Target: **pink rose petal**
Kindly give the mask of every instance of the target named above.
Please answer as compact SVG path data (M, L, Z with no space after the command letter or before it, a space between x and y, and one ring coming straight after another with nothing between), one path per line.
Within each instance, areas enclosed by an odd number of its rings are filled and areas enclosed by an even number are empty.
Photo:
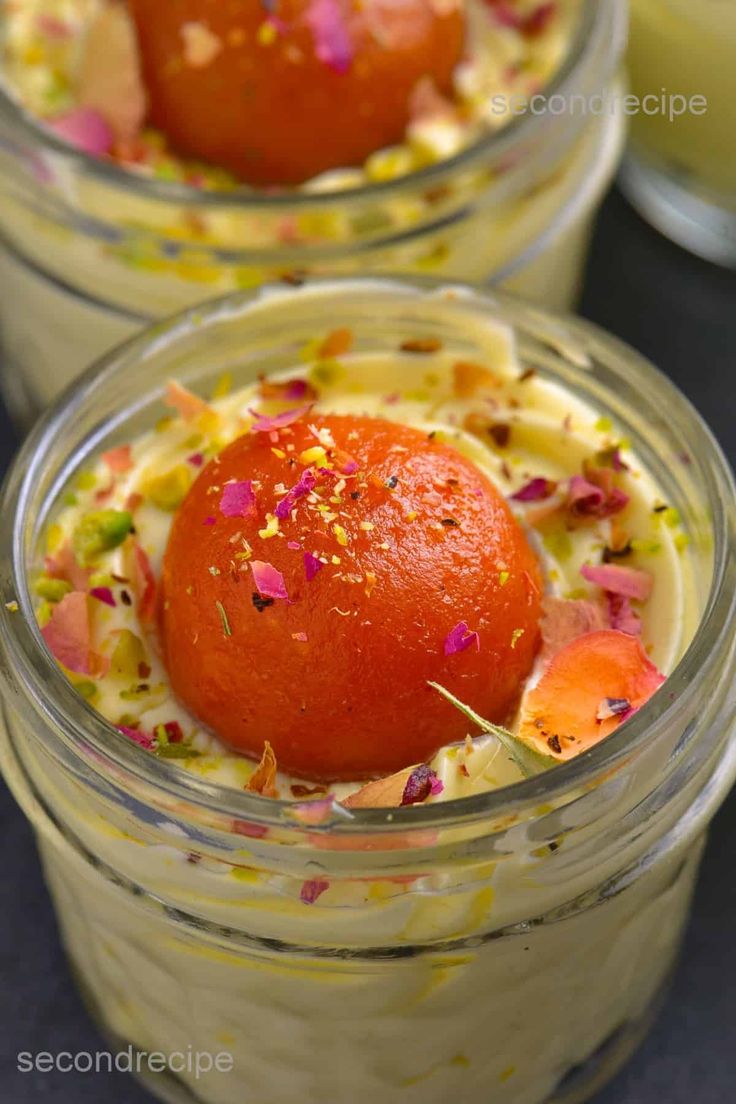
M54 16L42 13L37 16L35 21L37 30L43 35L48 38L55 41L63 41L68 39L72 36L73 32L71 25L65 21Z
M444 786L434 770L425 764L423 764L413 770L406 783L401 800L401 806L423 802L431 795L437 795L443 791Z
M315 879L304 882L301 888L300 895L300 900L306 904L314 904L318 899L329 887L329 881L322 879Z
M223 486L220 504L220 512L225 516L231 518L247 517L256 515L256 497L251 480L247 480L228 483Z
M641 619L632 607L630 598L622 595L608 592L607 596L610 627L636 637L641 634L642 624Z
M150 735L139 729L121 725L117 726L117 730L127 737L136 744L148 750L154 749L154 738Z
M584 564L581 569L582 576L588 581L599 586L608 593L642 601L648 600L653 586L653 576L648 572L615 564L594 565Z
M137 540L131 543L132 559L132 583L137 602L138 615L144 624L152 624L155 619L157 606L157 589L155 577L148 556Z
M108 154L113 147L114 137L112 130L104 118L99 112L87 107L78 107L48 121L48 125L60 138L91 156L99 157Z
M167 384L164 400L165 405L177 411L185 421L190 421L209 409L208 404L198 396L174 380L170 380Z
M270 433L288 427L305 416L311 411L313 404L307 404L274 416L268 416L254 410L248 411L257 419L250 429L254 432L265 432Z
M546 500L554 494L557 488L557 482L542 477L538 477L531 480L516 492L510 496L511 500L522 502L534 502Z
M64 580L70 583L75 591L87 591L91 570L80 566L69 543L65 543L56 553L45 558L45 571L51 578Z
M269 563L261 561L251 561L250 566L252 571L254 583L260 595L266 597L283 600L288 600L288 596L283 575Z
M609 517L621 511L629 503L629 496L615 486L607 493L599 486L580 476L573 476L569 481L567 501L567 505L571 513L576 516L593 516L603 518Z
M107 3L100 6L86 23L84 36L80 36L78 56L76 60L75 79L77 101L82 107L95 109L106 121L118 142L131 142L139 136L147 111L147 94L142 75L136 30L126 4Z
M459 622L450 632L446 638L444 644L444 655L448 656L462 652L474 645L480 651L480 637L477 631L471 631L466 622Z
M91 641L89 612L87 595L79 590L68 594L54 607L50 620L41 631L47 646L57 661L73 673L91 675Z
M101 459L113 473L118 474L124 473L130 470L133 465L131 453L131 445L127 444L109 450L102 454Z
M307 469L303 473L299 481L288 492L284 498L280 500L275 509L275 514L279 519L284 520L288 518L299 499L309 494L313 490L317 483L317 477L312 469Z
M116 607L117 603L111 589L106 586L101 586L99 587L95 587L90 590L90 596L111 607Z
M312 32L315 44L315 52L318 59L339 75L349 72L353 59L353 49L339 0L312 0L306 14L306 20Z
M303 556L307 582L308 581L312 581L319 571L321 571L324 566L320 559L308 552Z
M550 659L574 640L590 632L598 631L608 627L603 611L598 605L586 600L564 599L548 596L542 600L543 616L541 622L543 645L542 658Z
M529 37L535 37L543 33L547 28L556 14L558 9L558 5L557 0L545 0L523 20L523 33Z

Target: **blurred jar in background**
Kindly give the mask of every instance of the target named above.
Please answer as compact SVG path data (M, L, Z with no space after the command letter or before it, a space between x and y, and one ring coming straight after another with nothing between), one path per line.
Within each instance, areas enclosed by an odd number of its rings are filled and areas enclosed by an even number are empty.
M594 217L618 167L624 139L623 113L588 114L564 109L574 96L587 101L614 88L626 40L624 0L582 0L548 9L575 14L571 32L563 20L565 57L534 110L423 168L398 173L389 149L372 160L373 174L331 173L291 192L239 187L228 190L204 190L172 179L133 172L114 161L92 157L62 141L0 86L0 388L19 423L28 424L68 382L103 352L153 320L217 294L277 280L297 281L304 276L376 272L413 273L485 283L499 283L548 306L570 308L579 292Z
M629 57L632 92L642 100L644 96L657 97L661 106L663 94L682 97L673 119L668 110L654 110L654 100L631 119L631 145L623 176L625 191L643 215L658 229L693 252L718 263L736 268L736 31L736 3L732 0L632 0Z

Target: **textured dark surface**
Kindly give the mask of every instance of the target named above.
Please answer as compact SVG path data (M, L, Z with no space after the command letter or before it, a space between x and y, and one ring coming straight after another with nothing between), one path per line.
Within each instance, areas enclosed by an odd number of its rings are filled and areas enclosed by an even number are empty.
M680 385L714 428L732 462L736 461L736 353L736 277L689 257L648 229L615 193L606 204L596 239L582 313L640 348ZM8 1104L146 1104L151 1098L125 1075L19 1074L15 1056L21 1051L80 1052L105 1048L85 1014L61 953L51 909L42 882L29 828L4 788L0 788L0 838L5 869L0 914L0 1099ZM600 1104L735 1104L736 1092L736 794L720 812L713 829L684 955L671 998L655 1029L626 1071L595 1101ZM14 447L11 430L0 410L0 462L6 463Z

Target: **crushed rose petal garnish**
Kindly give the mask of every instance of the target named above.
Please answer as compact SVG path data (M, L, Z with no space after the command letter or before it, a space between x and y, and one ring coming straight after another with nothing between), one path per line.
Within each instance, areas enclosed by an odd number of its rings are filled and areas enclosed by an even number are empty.
M223 487L220 502L220 512L226 517L249 517L256 514L256 496L251 479L243 481L228 483Z
M463 652L472 646L480 651L480 634L476 631L470 630L466 622L461 621L449 632L444 642L444 655L449 656Z
M288 594L286 588L283 574L269 563L262 561L252 561L249 565L251 569L255 586L262 597L283 600L288 600Z

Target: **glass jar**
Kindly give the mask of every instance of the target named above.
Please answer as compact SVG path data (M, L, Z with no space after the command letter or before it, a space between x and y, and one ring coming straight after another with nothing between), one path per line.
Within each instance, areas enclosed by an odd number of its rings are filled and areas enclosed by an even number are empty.
M631 145L623 176L625 190L641 212L654 226L688 249L713 261L736 268L736 133L733 116L736 99L736 6L727 0L632 0L630 41L628 58L633 92L641 99L641 108L632 118ZM662 102L662 93L679 97L670 107Z
M0 298L1 383L17 419L27 422L93 359L145 323L215 294L254 286L296 273L415 272L483 282L502 282L525 295L554 306L570 306L578 293L592 220L618 165L624 128L620 113L591 118L580 112L548 110L544 97L537 97L537 109L456 156L398 179L338 192L308 190L282 195L240 190L215 193L137 175L70 149L19 111L9 97L0 95L0 230L5 247L0 252L0 278L9 292ZM588 97L605 92L616 75L625 37L625 10L621 0L583 0L580 26L568 58L549 90L563 105L572 94Z
M648 1026L674 966L709 821L736 776L736 556L736 492L726 462L698 415L671 383L627 347L587 324L553 316L512 299L424 281L354 280L241 293L159 324L109 355L45 416L27 440L4 490L0 564L3 695L1 753L3 772L35 830L68 955L92 1012L114 1045L132 1048L153 1090L166 1100L207 1104L317 1104L327 1100L484 1104L571 1104L585 1099L621 1065ZM613 736L548 774L482 795L439 804L378 810L350 810L324 802L287 804L217 785L143 752L110 726L77 694L45 650L33 613L28 567L53 502L91 455L153 426L167 377L205 393L225 370L238 386L286 366L321 324L352 329L358 352L395 350L397 334L438 340L467 359L480 355L489 319L515 326L522 363L584 399L615 422L683 520L701 624L686 654L662 690ZM180 1054L229 1055L232 1071L182 1072ZM152 1051L170 1056L174 1072L153 1073L145 1063Z

